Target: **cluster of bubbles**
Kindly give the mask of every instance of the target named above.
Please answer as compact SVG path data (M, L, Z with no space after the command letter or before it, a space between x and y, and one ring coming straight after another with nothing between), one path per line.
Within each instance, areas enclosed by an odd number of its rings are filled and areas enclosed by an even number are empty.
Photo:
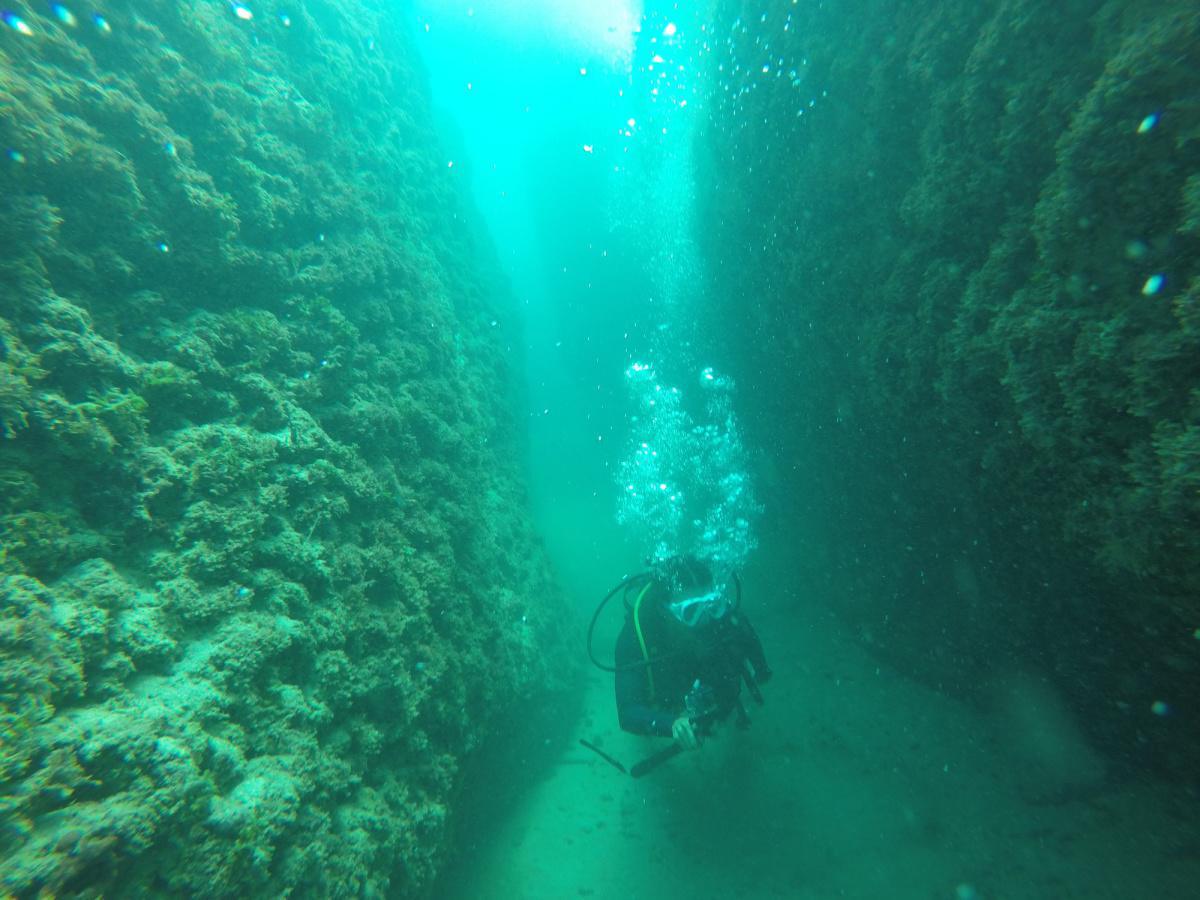
M621 119L616 126L615 141L606 141L613 173L626 176L626 192L660 173L669 173L676 168L670 161L690 154L692 133L702 99L702 72L705 59L711 51L709 38L711 27L698 9L681 9L675 4L670 12L647 10L635 34L629 83L619 90Z
M26 37L33 37L36 33L36 28L16 13L8 10L0 12L0 20L11 29ZM79 20L73 11L62 3L53 2L48 5L47 11L48 15L55 19L62 25L73 28L79 24ZM92 24L96 30L105 35L110 34L112 29L107 20L99 12L93 12L90 17Z
M792 142L810 127L832 100L828 90L821 82L828 64L811 58L805 48L806 39L790 7L799 5L794 2L783 10L735 19L724 38L712 33L715 66L709 64L713 89L707 97L709 127L733 137L727 163L753 173L756 165L769 164L781 150L788 152ZM760 126L767 123L754 111L770 107L777 126L777 134L764 133ZM780 114L791 111L796 128L786 126Z
M627 204L613 211L612 219L641 234L654 235L646 260L652 282L647 310L652 329L642 337L641 357L655 362L634 362L625 372L632 405L628 443L616 470L618 491L617 518L654 564L677 555L693 555L708 562L719 582L727 579L729 571L741 568L756 544L752 527L760 512L747 472L745 451L733 410L733 381L700 364L704 343L693 307L701 301L705 283L703 261L694 240L696 168L692 152L695 128L699 125L701 74L712 51L711 29L700 11L672 7L670 15L649 11L643 21L634 56L629 102L635 106L620 135L624 140L616 176L627 181L613 187L612 196ZM662 375L686 372L684 389Z
M6 10L0 12L0 22L22 35L33 38L37 32L35 26L15 12ZM52 2L47 5L47 14L66 27L75 28L80 22L79 18L72 9L63 3ZM256 17L250 6L231 0L227 0L227 6L234 17L244 22L252 22ZM103 35L110 35L114 30L109 21L100 12L92 12L89 17L93 27ZM278 12L275 16L284 27L290 27L292 23L290 15L285 12Z
M751 524L761 512L746 471L746 455L732 408L733 381L706 368L699 373L694 397L688 397L677 387L664 385L652 363L635 363L626 370L626 379L636 411L631 417L630 446L618 468L620 490L617 517L650 552L652 563L681 554L692 554L708 561L717 573L739 569L756 545Z

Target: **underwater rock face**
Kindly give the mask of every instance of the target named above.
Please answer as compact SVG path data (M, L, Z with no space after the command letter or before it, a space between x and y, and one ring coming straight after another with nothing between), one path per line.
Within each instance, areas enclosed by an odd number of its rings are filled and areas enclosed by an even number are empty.
M738 356L749 443L770 436L781 493L777 512L793 537L801 577L814 594L827 596L878 651L946 690L973 696L1005 665L1044 667L1085 728L1112 755L1186 774L1200 746L1198 718L1163 714L1195 697L1200 678L1195 631L1200 615L1200 223L1196 172L1200 171L1200 16L1193 2L1005 1L984 4L731 2L719 7L706 127L698 142L704 248L717 272L712 314Z
M474 236L473 216L434 142L424 89L399 23L353 0L316 0L279 13L227 4L144 0L106 4L103 19L16 3L0 39L0 458L0 894L344 896L419 895L437 870L460 759L485 736L495 713L557 678L558 597L526 515L512 412L517 387L503 329L510 300Z

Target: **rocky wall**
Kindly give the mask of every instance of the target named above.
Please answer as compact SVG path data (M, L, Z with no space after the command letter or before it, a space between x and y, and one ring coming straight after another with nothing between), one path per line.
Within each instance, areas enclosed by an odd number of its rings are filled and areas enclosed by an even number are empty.
M877 651L948 691L972 697L1007 667L1034 671L1063 689L1112 760L1189 774L1200 736L1194 698L1200 677L1200 568L1200 124L1200 18L1193 3L999 0L985 4L741 1L719 4L704 130L698 141L704 247L714 277L712 318L726 338L747 399L748 426L764 452L763 478L777 486L776 527L788 535L802 592L831 603Z
M115 0L95 8L15 2L0 26L0 560L0 894L7 896L417 896L425 890L441 858L461 762L501 712L561 677L557 593L530 524L519 478L511 304L453 170L438 149L412 48L384 4L315 0L290 5Z

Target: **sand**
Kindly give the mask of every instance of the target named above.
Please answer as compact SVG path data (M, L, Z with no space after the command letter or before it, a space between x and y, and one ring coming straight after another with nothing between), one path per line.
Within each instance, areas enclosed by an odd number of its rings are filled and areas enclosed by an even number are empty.
M542 767L512 801L474 825L440 892L447 898L554 900L565 898L898 898L964 900L1060 900L1067 898L1191 897L1200 874L1197 831L1185 816L1193 799L1149 779L1120 779L1094 769L1097 753L1079 750L1079 732L1070 722L1046 723L1064 711L1024 698L1037 725L1024 725L1009 701L975 706L952 700L887 668L839 631L837 621L814 604L779 615L761 614L757 623L776 673L748 731L727 726L696 752L680 756L640 781L629 778L577 743L585 737L629 765L664 744L620 733L616 726L610 678L591 669L580 714L567 737L554 737ZM1076 778L1063 771L1063 753L1082 753Z

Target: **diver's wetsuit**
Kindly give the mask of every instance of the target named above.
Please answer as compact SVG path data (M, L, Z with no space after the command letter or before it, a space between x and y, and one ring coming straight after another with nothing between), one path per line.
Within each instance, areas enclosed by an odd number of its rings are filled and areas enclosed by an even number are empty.
M712 690L715 708L712 720L723 720L736 705L741 687L741 674L746 660L752 665L755 682L764 683L771 675L758 637L743 614L735 610L702 632L693 647L690 640L671 641L675 626L663 621L660 615L642 613L641 622L650 658L664 657L652 664L654 692L652 696L645 666L632 665L644 660L633 625L632 616L628 616L617 640L615 652L616 672L615 685L620 728L633 733L671 738L674 720L684 712L684 699L697 679Z

